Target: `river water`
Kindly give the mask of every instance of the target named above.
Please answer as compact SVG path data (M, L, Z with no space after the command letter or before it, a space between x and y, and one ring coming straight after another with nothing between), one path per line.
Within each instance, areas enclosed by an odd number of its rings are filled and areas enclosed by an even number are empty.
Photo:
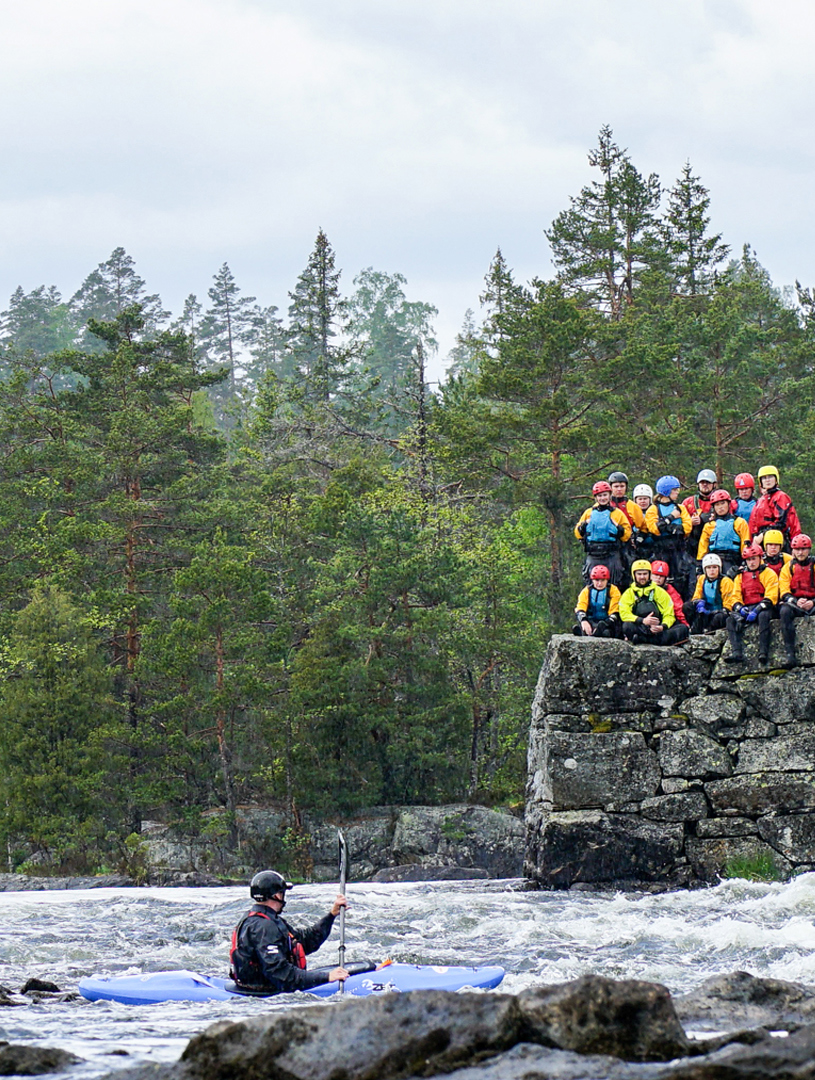
M517 882L476 882L350 885L346 928L347 960L385 959L432 964L501 964L508 972L500 989L515 993L533 984L560 982L591 972L617 978L638 978L662 982L674 993L690 990L710 975L738 970L815 985L815 873L780 885L729 881L709 889L656 895L524 892ZM64 989L74 988L80 977L95 973L126 974L179 968L225 976L231 930L250 903L245 888L187 889L149 888L0 893L0 984L17 990L30 975L49 979ZM189 1037L219 1019L238 1020L272 1010L311 1007L319 1002L304 994L262 1001L242 999L221 1003L176 1003L136 1007L100 1002L50 1002L0 1009L0 1037L10 1042L62 1047L86 1061L71 1071L72 1078L93 1078L139 1063L177 1060ZM285 913L293 924L312 922L328 909L337 889L322 884L295 888ZM317 966L336 963L337 927L330 939L310 961Z

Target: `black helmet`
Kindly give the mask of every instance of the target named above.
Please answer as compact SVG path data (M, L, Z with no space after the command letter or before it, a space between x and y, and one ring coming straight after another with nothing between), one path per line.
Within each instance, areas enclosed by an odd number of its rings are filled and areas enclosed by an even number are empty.
M624 483L627 485L629 482L627 475L623 472L619 471L614 471L609 475L608 480L609 483Z
M289 882L276 871L266 870L256 874L250 882L250 896L257 901L262 901L270 899L279 893L285 894L285 890L293 888L293 884Z

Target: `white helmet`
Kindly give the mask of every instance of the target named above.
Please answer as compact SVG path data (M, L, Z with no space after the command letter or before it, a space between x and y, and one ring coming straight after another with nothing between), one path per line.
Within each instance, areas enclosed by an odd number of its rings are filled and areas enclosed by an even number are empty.
M718 566L721 570L722 562L720 556L715 553L708 553L703 556L702 565L703 570L712 565Z
M715 484L717 481L716 473L710 469L702 469L698 474L696 480L697 484L702 481L706 481Z
M633 498L635 499L642 496L646 496L653 500L653 490L648 484L640 484L635 486L633 493Z

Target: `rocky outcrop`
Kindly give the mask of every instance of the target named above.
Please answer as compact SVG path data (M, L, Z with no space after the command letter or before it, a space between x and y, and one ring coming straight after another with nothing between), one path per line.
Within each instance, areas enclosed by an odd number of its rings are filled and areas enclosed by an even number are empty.
M60 1049L11 1044L0 1041L0 1076L31 1076L64 1071L70 1066L79 1063L81 1059L69 1052Z
M144 1067L115 1074L118 1080L388 1080L446 1076L458 1080L734 1080L744 1077L815 1078L815 1025L808 1024L808 1004L814 995L803 987L737 973L706 983L697 994L678 999L696 1024L703 1017L729 1033L701 1040L688 1038L680 1020L683 1015L662 985L634 980L617 981L590 975L562 985L533 987L518 995L426 992L339 1001L303 1009L269 1013L239 1023L219 1022L191 1040L177 1064ZM733 1030L727 1010L732 1004L743 1011L745 1004L758 1010L748 1014L764 1026ZM771 1037L767 1029L790 1034L787 1038Z
M726 632L693 639L684 647L633 646L625 642L557 636L549 644L537 688L530 733L526 816L527 834L525 873L543 887L676 887L717 881L722 874L754 871L781 876L815 868L815 627L802 620L797 626L799 667L789 671L780 668L782 656L777 628L768 670L759 666L752 627L745 636L745 663L729 664Z
M350 856L349 879L387 881L518 877L522 874L525 828L520 818L479 806L457 804L438 807L390 807L373 809L346 819L327 821L303 814L300 828L293 834L284 813L246 806L238 810L238 831L243 839L237 853L224 835L223 815L215 813L208 816L209 827L202 833L186 838L163 824L146 822L142 832L144 855L151 883L194 883L219 882L212 874L246 879L261 865L295 865L301 874L315 881L336 881L338 869L337 827L343 827ZM186 882L182 875L196 875L199 881Z

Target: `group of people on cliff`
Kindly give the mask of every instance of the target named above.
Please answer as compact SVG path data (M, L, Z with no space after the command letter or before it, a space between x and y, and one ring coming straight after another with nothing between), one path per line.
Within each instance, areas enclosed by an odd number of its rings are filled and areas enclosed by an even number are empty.
M629 499L627 474L617 471L592 486L594 501L581 516L573 532L585 548L584 585L576 604L574 633L579 636L621 637L630 641L661 645L679 645L691 635L727 628L731 649L728 661L743 661L743 635L750 623L757 623L760 664L768 663L773 618L779 620L788 668L796 665L796 618L815 615L815 566L811 538L803 532L792 499L780 489L778 468L763 465L758 471L758 488L752 473L739 473L734 480L735 496L719 485L714 471L702 468L696 479L697 492L680 502L681 483L675 475L659 477L654 490L647 484L638 484Z

